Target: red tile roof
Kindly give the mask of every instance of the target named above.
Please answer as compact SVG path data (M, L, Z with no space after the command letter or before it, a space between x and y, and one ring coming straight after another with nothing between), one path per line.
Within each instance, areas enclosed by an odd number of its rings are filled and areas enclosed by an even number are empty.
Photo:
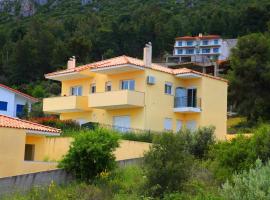
M222 37L219 35L204 35L202 36L190 36L176 37L176 40L189 40L204 39L219 39Z
M4 88L19 95L24 97L34 102L38 102L39 100L38 99L26 94L14 89L2 84L0 84L0 87Z
M198 74L197 71L191 70L186 68L176 69L172 69L156 64L152 63L151 67L146 67L144 64L143 60L123 55L123 56L116 57L109 59L92 63L80 66L73 69L71 69L63 70L51 73L45 75L46 78L50 78L50 76L52 76L66 74L74 72L79 72L87 69L108 68L113 66L129 64L135 65L139 67L148 68L159 71L171 74L176 74L183 73L181 74L188 73L193 73ZM219 80L221 80L227 82L227 80L217 77L211 76L206 74L200 73L200 75L205 76Z
M47 133L52 133L56 135L59 135L61 131L62 130L54 128L47 126L46 126L29 121L16 118L15 118L0 114L0 127L11 128L21 129L25 129L31 131L35 131Z

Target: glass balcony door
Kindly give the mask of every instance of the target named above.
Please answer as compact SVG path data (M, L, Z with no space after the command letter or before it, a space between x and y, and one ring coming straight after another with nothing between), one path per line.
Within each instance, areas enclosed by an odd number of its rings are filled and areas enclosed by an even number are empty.
M197 107L197 89L195 88L188 88L188 89L180 87L178 87L176 88L175 97L175 105L173 105L177 108L178 107Z

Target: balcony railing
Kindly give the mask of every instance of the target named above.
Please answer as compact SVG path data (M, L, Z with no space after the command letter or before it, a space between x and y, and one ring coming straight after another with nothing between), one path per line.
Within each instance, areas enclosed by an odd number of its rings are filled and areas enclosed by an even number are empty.
M174 100L174 108L175 112L201 112L201 98L183 97L175 97Z

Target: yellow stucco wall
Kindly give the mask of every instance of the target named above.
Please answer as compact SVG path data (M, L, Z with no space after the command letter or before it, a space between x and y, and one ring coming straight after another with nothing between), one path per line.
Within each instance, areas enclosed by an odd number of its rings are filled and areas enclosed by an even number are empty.
M150 69L107 75L95 73L90 73L92 77L74 80L66 80L62 82L62 95L69 95L70 87L81 85L83 88L83 96L88 96L88 101L91 102L91 95L89 95L90 87L92 83L96 83L96 92L101 93L105 92L105 83L109 80L112 84L112 91L119 91L120 87L120 81L123 80L131 79L135 80L135 90L144 93L144 99L145 105L137 108L120 108L114 105L118 102L122 102L121 95L117 98L112 95L109 97L109 92L103 95L101 94L96 95L104 97L103 99L97 98L96 101L108 105L112 102L111 108L92 108L91 110L80 112L67 112L59 114L61 119L65 119L82 120L86 122L95 122L112 125L114 116L130 115L131 121L131 128L140 129L159 131L159 132L164 130L164 122L165 118L170 118L172 121L173 131L176 131L177 121L181 121L183 127L186 125L187 121L196 121L196 127L207 126L212 125L216 127L216 139L225 139L226 132L227 88L227 84L226 82L203 76L196 78L183 79L171 74L166 73L151 69ZM175 94L175 87L184 87L186 88L193 87L197 88L197 98L201 100L201 105L202 111L199 113L184 113L174 112L174 95L168 95L164 93L164 86L167 81L173 84L173 91ZM157 82L153 85L149 85L145 82L148 75L154 76Z
M45 137L31 136L30 137L26 135L26 131L21 129L7 128L0 128L0 177L5 177L34 172L50 170L51 169L56 169L57 163L40 162L24 161L25 144L35 144L35 148L36 152L35 155L35 159L43 156L43 150L45 147L43 144Z

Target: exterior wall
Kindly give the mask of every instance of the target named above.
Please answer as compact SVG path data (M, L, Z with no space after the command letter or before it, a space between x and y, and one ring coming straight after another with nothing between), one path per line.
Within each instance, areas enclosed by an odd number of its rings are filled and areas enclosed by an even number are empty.
M27 103L29 104L29 109L30 111L32 102L27 99L20 96L6 89L0 87L0 101L4 101L9 103L8 104L7 111L0 111L0 114L2 114L13 117L16 117L16 108L17 104L24 105Z
M78 112L68 112L59 114L61 119L71 119L86 122L97 122L103 124L113 125L113 116L130 116L131 122L131 128L138 129L151 130L160 132L164 130L164 121L166 117L172 120L172 131L177 132L177 122L181 121L182 127L186 126L187 122L192 121L196 121L196 128L203 126L207 126L212 125L216 127L216 137L219 139L225 139L226 129L227 90L227 84L226 82L203 76L196 78L186 78L186 79L174 76L174 75L151 69L146 69L143 71L139 71L109 75L94 73L87 79L71 80L62 82L62 95L67 95L71 86L83 85L83 95L88 96L91 83L96 83L96 91L98 96L105 91L105 84L108 80L112 82L112 91L118 91L120 87L120 80L131 79L135 79L135 90L144 93L145 104L143 107L135 108L120 108L116 106L112 106L108 109L103 108L97 109L94 108L88 111ZM199 99L201 103L201 112L174 112L174 95L176 87L193 88L197 88L197 99ZM165 94L164 87L166 82L169 82L173 84L173 94L169 95ZM147 76L154 76L156 81L154 85L148 85L146 81ZM106 94L106 105L112 97L107 96L111 93L107 92ZM117 100L118 97L111 100L112 103ZM89 102L91 102L91 95L89 95ZM101 99L99 103L101 103L105 100Z
M70 146L73 140L73 138L67 137L49 137L45 139L44 155L51 161L58 161L62 159L64 155L68 152ZM133 141L121 140L119 144L119 146L114 153L117 161L121 160L137 158L143 157L144 152L149 150L150 146L150 144L149 143Z
M57 163L42 162L32 161L24 161L25 144L36 144L36 150L35 159L41 157L44 146L43 144L45 137L34 137L30 136L30 137L26 136L26 131L21 129L5 128L0 128L0 177L4 177L11 176L33 172L44 171L57 168Z
M145 92L145 81L146 79L144 71L134 71L134 72L114 74L107 75L99 74L95 74L95 76L83 79L63 81L62 84L62 91L61 95L70 95L70 88L73 86L79 86L79 85L83 87L83 96L88 96L90 92L90 85L95 82L96 86L96 92L101 93L105 92L105 83L109 80L112 84L112 91L119 91L121 87L120 82L122 80L126 80L131 79L135 80L135 91ZM78 112L60 113L60 119L71 119L79 121L89 122L98 122L104 124L112 125L113 121L113 117L116 116L129 115L131 119L131 127L134 128L144 129L145 125L144 124L144 107L140 108L133 108L111 109L106 110L102 109L92 109L89 111L82 112Z
M227 128L227 88L228 86L226 82L220 81L216 81L213 79L207 77L203 77L202 80L202 105L201 122L200 126L204 126L211 125L215 126L216 130L215 132L216 134L216 138L224 140L226 136Z
M0 177L9 176L11 176L19 173L21 169L21 163L24 159L25 140L25 136L26 134L24 130L16 129L4 128L0 128Z
M0 87L0 101L8 102L7 109L7 111L0 111L0 114L2 114L10 116L14 116L15 112L14 101L15 103L15 94L5 89Z

